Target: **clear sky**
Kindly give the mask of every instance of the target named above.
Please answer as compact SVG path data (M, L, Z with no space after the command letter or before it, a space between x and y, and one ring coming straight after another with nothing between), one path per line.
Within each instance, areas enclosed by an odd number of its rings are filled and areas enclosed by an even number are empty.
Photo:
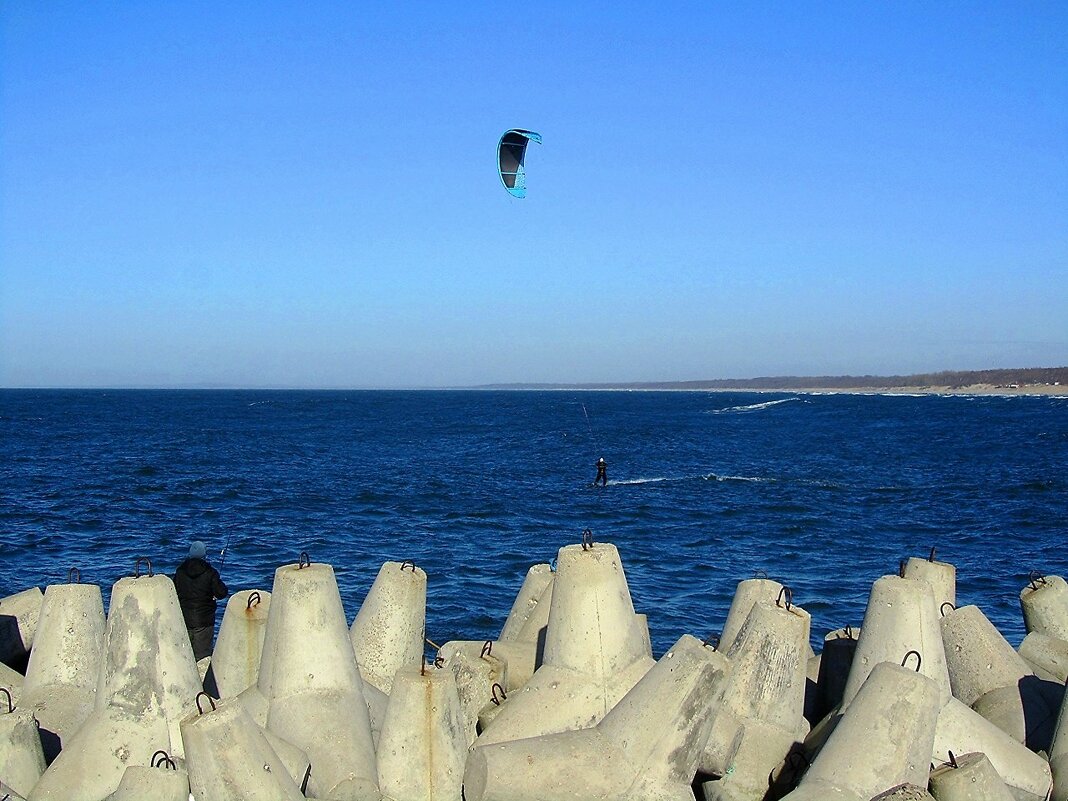
M675 380L790 374L890 373L1068 364L1068 3L708 3L69 3L11 0L0 9L0 386L412 387L505 382ZM545 141L527 151L528 198L510 198L496 176L495 143L512 126L540 131Z

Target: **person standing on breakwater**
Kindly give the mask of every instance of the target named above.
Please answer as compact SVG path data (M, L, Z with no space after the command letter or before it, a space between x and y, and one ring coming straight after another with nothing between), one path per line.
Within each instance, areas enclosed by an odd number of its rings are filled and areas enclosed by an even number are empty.
M594 487L599 481L603 487L607 485L607 467L605 459L602 457L597 460L597 474L594 483Z
M199 660L212 653L217 600L228 596L228 589L217 570L206 561L206 545L200 541L193 541L190 546L188 558L181 563L175 573L173 581L192 647L195 660Z

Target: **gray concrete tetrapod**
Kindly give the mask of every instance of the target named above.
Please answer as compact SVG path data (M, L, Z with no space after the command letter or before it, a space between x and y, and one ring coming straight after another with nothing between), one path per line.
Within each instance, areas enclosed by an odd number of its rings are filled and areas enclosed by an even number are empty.
M350 637L362 678L387 694L391 691L393 676L401 667L420 665L424 650L427 578L424 571L411 562L395 562L387 561L381 567L350 628Z
M711 662L701 641L687 635L682 638L595 727L476 747L469 756L464 779L464 795L467 801L560 801L576 799L587 801L672 801L689 796L702 744L713 721L713 702L722 673Z
M809 728L803 716L810 617L806 611L788 601L785 595L776 601L760 600L753 605L727 656L731 666L731 674L724 692L722 708L718 714L735 718L745 728L742 740L732 763L722 778L704 783L701 788L706 801L737 801L762 798L768 789L769 776L791 751L802 742Z
M737 585L720 637L717 648L725 653L729 651L755 603L760 600L775 601L783 591L783 586L780 582L765 578L755 578L740 581Z
M820 720L830 711L841 704L849 674L855 653L860 632L860 627L847 626L830 632L825 636L823 649L820 655L819 669L817 679L817 692L818 702L815 716Z
M0 690L5 691L6 695L1 692L0 707L8 700L8 695L10 696L11 706L19 706L22 693L22 688L25 680L22 674L6 665L0 662ZM0 708L0 712L4 711Z
M1049 763L956 698L950 698L939 713L935 734L934 759L938 764L950 761L950 755L980 752L985 754L1018 801L1045 801L1053 784Z
M533 630L533 638L536 642L538 629L547 626L549 603L542 604L543 595L551 603L551 590L549 590L554 578L554 574L549 564L535 564L529 568L522 585L515 599L498 639L504 641L517 641L529 636ZM533 617L541 625L526 625Z
M1054 574L1042 577L1035 576L1020 592L1020 600L1027 632L1037 632L1068 641L1068 583L1061 577Z
M1049 757L1053 778L1053 801L1068 801L1068 697L1066 697L1061 706L1049 753Z
M943 703L952 695L941 632L940 618L931 584L923 580L902 578L896 575L886 575L873 583L850 671L843 693L842 706L846 708L876 665L885 662L900 664L907 661L910 668L918 668L919 672L934 680L940 691L940 698Z
M493 653L494 642L490 641L480 643L469 641L451 641L444 644L438 652L443 662L443 667L452 673L456 684L469 745L475 741L480 713L491 702L495 695L504 696L508 689L508 662Z
M17 793L27 795L38 782L45 769L45 760L35 720L30 711L17 709L9 712L6 707L0 711L0 778Z
M654 663L635 612L617 549L612 544L587 542L582 545L568 545L559 550L542 664L520 692L513 693L491 724L480 736L477 744L486 744L593 726L624 696Z
M952 762L937 767L930 773L929 782L932 793L937 801L1014 801L1013 795L985 755L981 753L971 753L962 755L954 755Z
M935 551L932 549L930 557L926 559L911 557L906 561L902 573L904 578L924 580L931 584L934 591L936 607L942 611L956 606L956 579L955 568L953 564L934 560Z
M299 801L305 797L287 771L282 761L241 705L234 700L223 700L208 710L206 702L203 714L195 712L180 723L188 755L187 766L190 791L195 798L213 801L245 801L252 799L267 801Z
M50 585L45 591L32 652L29 659L23 691L25 707L32 710L40 726L42 743L47 763L54 760L66 740L82 726L94 709L98 675L102 667L106 628L106 622L100 588L96 584L71 584Z
M447 669L405 667L396 672L377 751L379 785L384 795L393 801L460 801L464 769L469 743L454 674Z
M113 585L106 633L103 662L98 678L96 697L96 710L111 706L133 705L144 708L159 707L167 720L170 739L169 753L178 757L184 756L179 726L181 719L195 709L195 699L202 685L173 583L169 577L162 575L123 578Z
M953 694L1018 741L1024 742L1033 750L1048 749L1055 715L1038 690L1038 680L1026 663L977 606L966 606L948 612L941 620L942 635Z
M262 665L258 687L268 701L267 729L307 752L323 795L335 801L358 801L377 796L377 769L368 709L333 569L329 564L310 564L303 557L299 563L281 566L276 570L263 653L271 666Z
M149 765L157 751L170 751L170 735L166 717L158 704L150 697L144 697L147 706L138 707L135 697L94 710L88 719L69 740L54 761L49 765L29 796L29 801L99 801L116 790L128 765Z
M939 689L935 682L911 669L885 662L874 667L795 791L785 797L791 800L834 798L835 790L845 797L867 799L901 784L925 785L932 754L936 723L940 708Z
M209 685L213 685L220 699L236 696L257 682L270 605L271 593L265 590L242 590L233 594L227 602L211 658Z
M34 587L0 599L0 662L9 662L24 657L31 649L35 634L40 608L43 601L43 594L39 588Z
M156 767L130 765L125 771L118 787L105 801L188 801L190 794L188 775L185 770L172 769L164 766Z
M1030 632L1019 645L1018 652L1036 674L1046 680L1064 684L1068 679L1068 641L1037 632Z

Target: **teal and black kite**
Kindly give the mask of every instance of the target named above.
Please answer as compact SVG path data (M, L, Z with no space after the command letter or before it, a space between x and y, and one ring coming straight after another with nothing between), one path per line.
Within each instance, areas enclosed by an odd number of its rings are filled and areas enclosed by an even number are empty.
M519 129L510 129L500 139L498 149L498 163L500 178L507 191L515 197L522 198L526 196L526 183L524 162L527 146L530 141L541 143L542 139L541 135L531 131Z

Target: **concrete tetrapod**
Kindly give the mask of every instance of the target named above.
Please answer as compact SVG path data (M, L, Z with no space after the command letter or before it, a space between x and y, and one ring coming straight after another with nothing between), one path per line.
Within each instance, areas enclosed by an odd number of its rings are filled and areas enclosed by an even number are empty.
M269 613L271 594L265 590L243 590L233 594L227 602L212 655L206 686L215 690L217 698L227 698L235 696L257 683L267 620Z
M0 706L7 702L9 694L12 707L19 706L22 693L22 688L25 680L22 674L0 662L0 695L4 695L0 700Z
M477 643L469 641L450 641L442 646L439 652L444 668L453 674L464 719L464 725L469 747L476 737L480 713L494 698L494 685L507 691L508 681L508 663L492 653L494 642Z
M540 603L548 590L547 600L551 600L551 592L549 588L553 582L554 574L549 564L535 564L529 568L522 585L515 599L498 639L505 641L520 641L529 636L527 624L533 616L540 625L530 627L533 631L533 640L537 641L537 630L547 625L549 605Z
M23 690L23 706L32 711L40 726L40 734L46 762L54 760L66 740L82 726L95 708L97 678L102 668L106 623L101 592L96 584L72 584L49 585L45 590L32 651L29 658Z
M393 801L460 801L464 769L469 743L453 672L447 669L404 667L396 673L377 752L379 785L384 795Z
M1036 674L1044 679L1064 684L1068 679L1068 641L1037 632L1030 632L1024 639L1019 647L1018 652Z
M825 636L823 649L821 653L817 681L817 690L818 702L815 716L820 720L829 712L841 704L845 688L856 650L860 627L847 626L830 632Z
M125 771L118 787L105 801L188 801L191 794L187 771L160 767L130 765Z
M0 778L17 793L26 796L38 782L45 769L45 760L38 734L36 722L31 712L24 710L7 711L5 708L0 714Z
M69 740L58 756L45 771L28 797L29 801L101 801L116 790L128 765L149 765L155 752L170 750L170 737L167 721L161 707L149 696L146 707L138 708L135 699L95 709L87 721Z
M956 581L955 568L953 564L934 560L935 552L933 548L930 557L926 559L911 557L906 561L902 573L904 578L925 580L932 585L937 609L941 612L947 611L951 608L956 606Z
M277 568L263 649L264 657L272 663L262 665L258 687L268 702L267 729L306 752L323 796L334 801L361 801L379 798L375 755L368 708L332 566L302 561Z
M773 601L779 598L783 591L783 586L780 582L765 578L754 578L740 581L737 586L720 636L717 648L725 653L729 651L755 603L760 600Z
M937 801L1014 801L1013 795L985 755L981 753L971 753L953 757L953 762L938 767L930 773L929 781L932 792Z
M182 717L195 707L195 699L202 687L173 584L168 576L141 576L120 579L113 587L104 648L104 656L97 682L95 709L48 768L31 795L34 800L51 799L67 801L98 801L116 789L128 764L149 764L151 755L159 749L179 758L185 756L179 726Z
M195 712L180 723L188 754L187 765L190 790L195 798L210 801L301 801L304 796L267 740L239 703L234 700L224 701L201 714Z
M714 709L711 701L723 676L708 658L705 648L698 639L685 635L598 724L590 728L477 747L470 754L464 778L464 797L469 801L666 801L693 797L690 788L695 774L699 753L710 728Z
M884 662L875 666L805 775L798 788L785 797L791 801L818 801L833 798L867 801L877 794L903 784L925 785L927 778L940 706L938 686L934 681L910 669Z
M350 628L350 637L362 678L388 695L391 690L394 675L401 667L421 664L424 648L427 575L411 561L402 563L387 561L381 567Z
M40 608L43 601L43 594L39 588L35 587L0 599L0 662L12 663L24 657L31 649L34 639Z
M654 663L635 613L617 549L612 544L587 542L582 545L568 545L559 550L542 664L520 692L512 694L490 726L482 732L476 744L481 745L594 726L623 697Z
M1024 661L977 606L966 606L948 612L941 620L942 635L953 694L1018 741L1024 742L1033 750L1048 749L1055 715L1040 693L1038 680Z
M873 583L850 671L843 694L842 704L843 710L849 704L876 665L886 661L900 665L909 656L908 666L933 679L939 688L941 702L945 703L952 694L934 592L931 584L924 580L903 578L894 575L880 577Z
M1068 641L1068 583L1061 576L1051 575L1042 577L1035 577L1020 593L1020 600L1027 632L1037 632Z
M1050 765L1044 758L1034 753L956 698L950 698L940 711L935 732L934 760L939 763L950 762L950 754L984 753L1018 801L1046 801L1052 785Z
M1068 698L1067 696L1060 709L1049 753L1049 759L1053 777L1053 801L1068 801Z
M763 798L768 789L769 775L805 737L809 727L803 716L810 617L807 611L784 600L778 601L761 600L753 605L727 656L731 666L731 674L723 693L723 705L717 716L732 717L744 727L743 738L732 763L722 778L702 784L705 801L755 801Z

